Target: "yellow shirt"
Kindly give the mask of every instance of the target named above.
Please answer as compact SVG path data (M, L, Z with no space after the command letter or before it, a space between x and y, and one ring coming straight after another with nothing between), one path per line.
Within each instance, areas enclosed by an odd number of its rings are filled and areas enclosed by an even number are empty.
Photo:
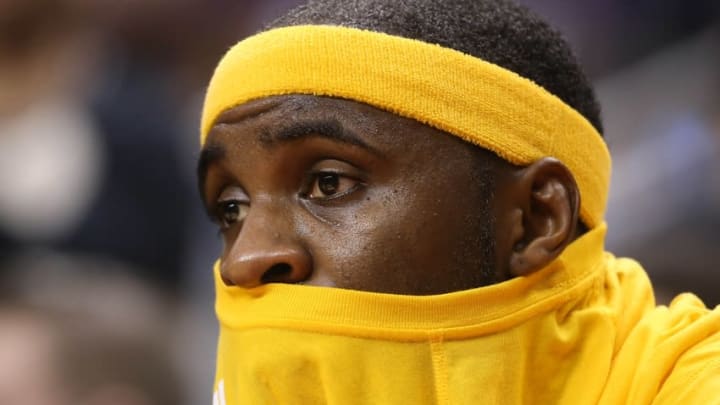
M248 290L224 285L216 275L217 298L216 309L221 324L214 403L219 404L504 404L720 404L720 308L708 311L699 299L689 293L678 296L668 307L655 305L652 288L643 269L633 260L612 257L603 247L605 227L601 226L572 243L555 262L533 275L482 288L434 296L405 296L296 285L271 284Z

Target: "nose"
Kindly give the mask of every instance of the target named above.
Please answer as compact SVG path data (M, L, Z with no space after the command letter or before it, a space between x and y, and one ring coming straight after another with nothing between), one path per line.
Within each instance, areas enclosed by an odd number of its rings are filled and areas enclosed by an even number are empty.
M246 218L242 228L227 254L223 259L221 270L222 277L226 284L250 288L259 286L267 283L297 283L308 279L312 273L312 257L293 230L293 226L280 215L270 215L256 210L253 214L252 209Z

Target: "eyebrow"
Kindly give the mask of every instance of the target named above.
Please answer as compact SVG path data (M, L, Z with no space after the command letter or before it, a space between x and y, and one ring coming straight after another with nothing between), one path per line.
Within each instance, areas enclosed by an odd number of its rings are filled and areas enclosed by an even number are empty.
M276 144L312 137L326 138L334 141L360 147L369 151L377 155L382 155L379 151L369 145L358 135L344 126L341 122L336 119L317 119L315 120L305 120L294 122L288 125L284 126L269 128L261 132L259 139L262 143L268 146L272 146Z
M334 141L359 147L379 156L383 156L381 152L364 141L356 134L348 129L335 119L322 119L318 120L309 120L297 121L285 126L276 126L262 130L259 136L259 141L267 147L271 147L278 144L313 137L326 138ZM207 172L211 165L226 158L227 153L224 146L210 142L201 150L197 166L198 185L201 196L204 202L204 195Z

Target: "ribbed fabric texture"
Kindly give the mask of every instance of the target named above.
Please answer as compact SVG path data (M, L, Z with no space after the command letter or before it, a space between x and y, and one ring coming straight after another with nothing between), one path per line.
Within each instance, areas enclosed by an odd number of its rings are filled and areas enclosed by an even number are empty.
M230 49L220 62L209 85L202 114L201 143L205 141L213 122L221 112L251 100L275 95L300 94L341 97L362 102L430 125L494 152L511 163L525 165L543 157L552 156L562 161L573 173L581 193L580 217L591 228L602 223L607 199L610 174L610 158L606 145L595 129L582 115L536 84L506 69L454 50L423 42L364 30L333 26L295 26L270 30L246 39Z
M445 339L460 339L496 330L508 325L516 324L534 316L543 307L547 309L566 299L568 295L581 294L597 279L603 254L602 249L580 249L581 244L573 244L561 257L546 268L528 277L515 278L503 283L475 289L433 296L417 296L374 293L343 289L283 284L267 284L251 289L226 287L219 275L219 261L215 267L217 298L217 312L222 324L234 329L293 324L293 328L318 332L408 341L426 340L430 330L442 331ZM585 236L593 246L601 246L605 228L602 226ZM592 264L586 267L567 266L568 261L572 263L582 262ZM528 302L536 302L531 309Z
M215 398L217 404L414 404L561 404L572 405L595 404L720 404L720 310L708 311L696 297L688 294L677 297L670 307L655 307L651 286L640 265L629 259L617 259L603 251L604 224L571 244L558 260L534 275L483 288L434 296L405 296L296 285L271 284L252 289L224 286L216 269L217 311L221 326Z

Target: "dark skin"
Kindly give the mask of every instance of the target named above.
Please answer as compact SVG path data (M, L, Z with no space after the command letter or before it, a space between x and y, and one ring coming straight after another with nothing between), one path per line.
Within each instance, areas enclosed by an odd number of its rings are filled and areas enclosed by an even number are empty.
M306 284L386 293L419 295L440 294L493 284L537 271L555 259L576 236L579 201L577 187L566 166L548 157L523 168L512 166L489 152L419 122L354 101L322 97L293 95L264 98L227 110L216 119L203 148L199 168L202 198L211 216L218 223L224 243L220 272L226 284L249 288L272 282Z

